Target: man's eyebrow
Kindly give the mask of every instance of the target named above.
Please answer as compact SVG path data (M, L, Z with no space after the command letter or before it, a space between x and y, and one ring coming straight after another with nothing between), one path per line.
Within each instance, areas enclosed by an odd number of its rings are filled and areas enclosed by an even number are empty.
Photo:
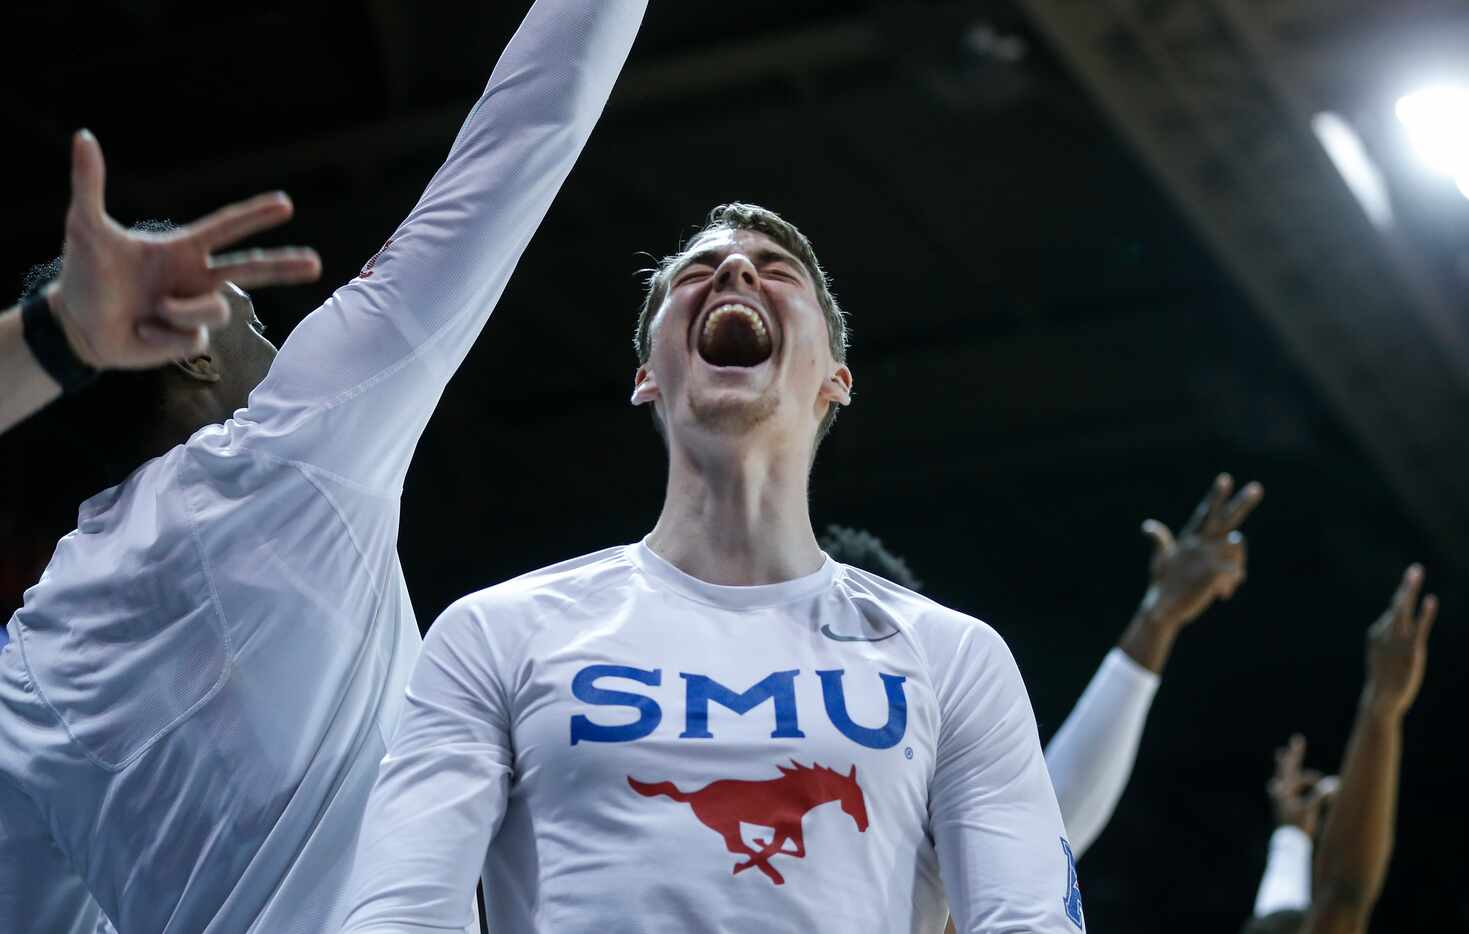
M811 276L804 262L793 256L787 251L770 247L766 247L756 252L754 258L757 268L774 263L785 263L795 267L809 280Z
M773 263L783 263L795 266L808 281L812 281L811 274L803 262L786 251L772 247L765 247L751 253L751 258L758 269ZM677 260L669 273L670 279L692 265L704 265L716 268L722 260L721 250L715 248L708 248L688 255Z
M708 248L685 256L678 259L671 270L671 274L675 274L692 265L698 264L711 266L716 266L720 261L720 254L718 250L713 248Z

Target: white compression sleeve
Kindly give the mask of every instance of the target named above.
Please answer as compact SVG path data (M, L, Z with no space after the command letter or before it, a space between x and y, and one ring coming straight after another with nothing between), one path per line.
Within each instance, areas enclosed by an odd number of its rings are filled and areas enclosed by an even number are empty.
M1109 652L1083 694L1044 752L1073 853L1079 859L1106 826L1125 788L1133 767L1147 715L1161 679L1115 648Z
M1308 908L1311 902L1311 884L1313 849L1311 838L1301 829L1290 825L1278 827L1271 836L1266 867L1262 877L1254 908L1254 916L1261 917L1282 910Z

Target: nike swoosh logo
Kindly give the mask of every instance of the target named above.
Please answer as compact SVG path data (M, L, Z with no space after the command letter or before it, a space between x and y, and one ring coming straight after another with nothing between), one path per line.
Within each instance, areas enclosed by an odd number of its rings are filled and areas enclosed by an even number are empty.
M847 636L838 634L832 631L829 624L824 624L820 629L821 634L835 641L846 642L879 642L893 637L899 634L897 630L883 636L876 637Z

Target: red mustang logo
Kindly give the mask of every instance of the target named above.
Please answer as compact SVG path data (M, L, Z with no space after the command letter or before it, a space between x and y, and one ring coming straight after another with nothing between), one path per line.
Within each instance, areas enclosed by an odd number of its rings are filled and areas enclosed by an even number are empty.
M808 767L792 761L792 767L777 766L782 777L766 781L718 780L697 791L683 793L671 782L645 783L628 776L629 786L646 797L665 795L678 802L689 804L698 820L721 836L729 852L749 857L733 867L734 874L755 866L776 885L784 884L784 877L769 864L773 855L805 856L802 822L806 813L824 802L839 801L844 812L851 816L859 832L865 832L869 824L864 795L857 782L855 765L846 776L818 764ZM747 845L741 836L740 823L773 828L772 840L754 839L758 850ZM795 849L784 849L787 840Z

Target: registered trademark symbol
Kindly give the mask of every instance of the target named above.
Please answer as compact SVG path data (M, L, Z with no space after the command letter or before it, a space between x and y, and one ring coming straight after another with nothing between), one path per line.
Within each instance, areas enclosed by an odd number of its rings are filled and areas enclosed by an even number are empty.
M904 754L906 759L910 760L914 757L914 753L913 749L910 745L909 747L905 747Z

